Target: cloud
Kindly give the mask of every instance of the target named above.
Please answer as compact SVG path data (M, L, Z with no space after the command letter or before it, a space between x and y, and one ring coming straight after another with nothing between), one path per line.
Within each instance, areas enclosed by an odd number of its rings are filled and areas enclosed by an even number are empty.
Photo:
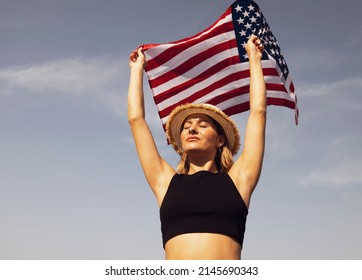
M303 180L302 185L317 185L332 188L350 187L362 184L362 160L354 159L353 160L342 162L335 162L335 165L331 165L319 168L309 173L307 177Z
M357 76L355 77L347 77L343 79L332 82L324 83L316 83L308 85L302 89L303 96L325 96L337 94L355 92L361 89L362 83L362 77Z
M362 86L362 76L357 76L353 77L347 77L343 79L332 82L308 83L301 84L298 90L300 94L299 98L311 101L316 101L322 103L330 108L336 107L345 109L350 110L361 110L362 108L361 90Z
M0 98L6 98L10 99L20 95L23 97L31 95L32 99L37 98L38 102L45 104L55 99L59 100L84 103L92 103L101 104L119 115L121 110L123 101L126 96L126 89L125 85L128 78L123 72L128 71L127 65L124 60L104 57L94 57L92 58L78 58L66 59L39 64L14 67L0 70ZM26 106L26 104L21 105Z
M309 176L309 180L329 187L345 187L362 184L362 153L359 148L360 144L360 136L358 132L356 132L337 136L329 141L326 145L324 150L325 154L323 162L325 163L320 168L311 172Z
M299 142L298 149L295 154L296 165L298 166L299 173L295 175L295 183L304 186L335 188L344 188L362 185L362 152L360 145L362 135L358 125L362 117L362 99L361 95L362 81L362 75L355 75L353 76L342 77L332 82L328 82L324 81L315 83L305 83L298 86L298 96L300 111L300 124L297 129L297 136L292 143ZM290 140L291 136L286 133L286 139Z
M296 184L300 183L307 186L332 187L336 188L345 187L361 182L359 174L362 174L362 153L360 147L361 132L358 128L358 123L362 116L362 100L360 92L362 77L355 77L349 77L330 83L314 83L303 84L299 89L300 124L296 130L297 138L291 143L298 143L296 155L296 163L299 167L299 173L296 177Z

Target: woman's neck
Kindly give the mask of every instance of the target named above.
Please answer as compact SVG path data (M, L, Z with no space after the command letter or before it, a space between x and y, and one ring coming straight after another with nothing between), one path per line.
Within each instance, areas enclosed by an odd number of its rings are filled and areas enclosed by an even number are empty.
M190 175L196 173L200 171L207 171L215 173L219 172L218 171L216 165L214 161L206 161L208 162L200 163L194 163L190 162L190 166L188 174Z

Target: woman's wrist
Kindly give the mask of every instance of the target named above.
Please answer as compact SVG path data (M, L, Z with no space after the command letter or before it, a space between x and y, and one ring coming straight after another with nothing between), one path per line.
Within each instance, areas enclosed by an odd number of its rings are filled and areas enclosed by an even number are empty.
M255 55L248 55L249 61L251 63L260 63L261 61L261 56L257 54L253 54Z

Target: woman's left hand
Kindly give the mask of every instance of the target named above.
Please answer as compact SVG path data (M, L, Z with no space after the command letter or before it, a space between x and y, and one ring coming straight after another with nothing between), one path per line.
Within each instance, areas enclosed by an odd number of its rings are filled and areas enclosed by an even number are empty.
M251 36L248 41L245 48L246 48L247 56L248 54L249 59L257 58L260 59L262 58L262 54L264 50L264 46L262 43L261 39L254 35L251 35Z

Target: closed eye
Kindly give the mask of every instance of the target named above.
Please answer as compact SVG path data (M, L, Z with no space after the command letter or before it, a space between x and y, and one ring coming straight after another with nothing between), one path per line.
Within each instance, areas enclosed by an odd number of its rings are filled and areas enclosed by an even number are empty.
M204 128L205 128L209 127L209 123L206 121L202 121L199 123L199 127Z

